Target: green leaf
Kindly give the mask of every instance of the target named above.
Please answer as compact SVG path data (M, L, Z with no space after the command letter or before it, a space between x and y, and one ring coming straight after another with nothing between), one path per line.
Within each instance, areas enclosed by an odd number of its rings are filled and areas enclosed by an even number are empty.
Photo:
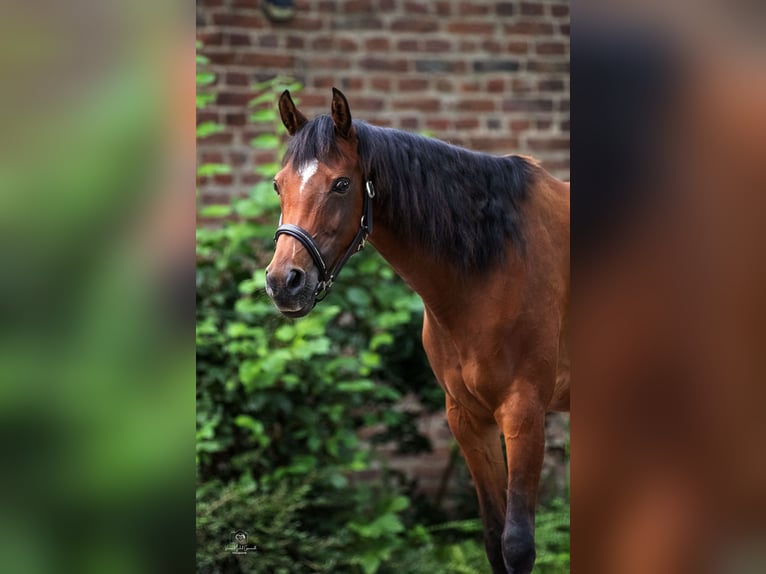
M226 164L214 163L207 163L199 166L197 171L197 175L203 177L210 177L221 174L227 174L231 173L231 166Z
M254 111L250 116L250 121L256 123L275 122L277 117L276 111L270 108L265 108L258 110Z
M207 121L199 124L196 128L196 136L198 139L202 139L216 133L223 131L225 127L218 123L213 121Z
M249 103L250 106L255 106L267 102L273 102L275 98L274 94L270 92L265 92L250 100ZM256 88L257 90L257 85Z
M409 507L410 503L409 499L405 496L396 496L389 505L388 510L393 513L399 512Z
M279 146L280 140L276 135L272 134L261 134L250 141L251 145L257 149L275 149Z
M231 205L215 204L212 205L204 206L199 211L199 216L207 218L217 218L228 217L231 213Z
M211 84L215 81L216 77L215 73L209 72L196 72L196 85L207 85Z
M268 178L272 178L278 173L282 166L278 163L264 163L257 166L254 171L258 174Z

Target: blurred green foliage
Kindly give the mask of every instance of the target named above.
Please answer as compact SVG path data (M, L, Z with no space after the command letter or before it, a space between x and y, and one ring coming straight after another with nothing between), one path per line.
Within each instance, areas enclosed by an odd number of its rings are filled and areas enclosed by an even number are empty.
M261 572L266 573L343 572L368 574L394 572L488 572L478 520L432 526L445 517L418 499L402 477L381 467L374 449L377 442L393 442L401 452L419 452L429 449L428 439L417 432L418 411L396 408L404 394L413 393L426 411L442 408L444 396L429 370L420 342L423 305L370 246L350 260L331 295L308 316L295 321L282 318L264 292L264 270L273 250L273 235L280 207L270 181L280 166L271 162L257 168L264 179L247 196L225 206L200 207L201 216L216 219L197 230L197 561L199 573ZM256 85L251 121L265 129L251 144L282 157L285 135L276 111L276 97L288 87L298 103L301 86L285 77ZM246 530L257 551L235 556L225 549L236 529ZM360 441L359 430L379 429L369 441ZM204 126L198 138L215 132L215 126ZM201 167L203 175L217 168ZM198 73L205 84L211 77ZM370 479L370 469L381 469ZM470 515L477 513L474 500Z

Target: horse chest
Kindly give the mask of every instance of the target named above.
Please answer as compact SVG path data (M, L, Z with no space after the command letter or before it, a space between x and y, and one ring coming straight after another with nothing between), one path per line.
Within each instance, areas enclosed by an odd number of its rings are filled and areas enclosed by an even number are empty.
M468 349L458 347L448 332L436 326L426 312L423 333L423 344L432 369L440 385L444 390L457 404L482 418L490 418L497 407L504 393L500 392L496 385L487 385L488 365Z

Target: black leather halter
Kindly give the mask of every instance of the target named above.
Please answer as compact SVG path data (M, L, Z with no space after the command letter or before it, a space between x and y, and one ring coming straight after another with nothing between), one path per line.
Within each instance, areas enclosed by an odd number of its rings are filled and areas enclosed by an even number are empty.
M373 224L372 201L375 195L375 191L372 182L367 180L364 187L363 198L363 208L359 229L344 254L331 270L329 269L316 242L309 232L294 224L283 224L281 215L278 228L275 233L274 239L275 243L280 235L288 235L298 240L306 249L312 258L319 271L319 281L314 292L314 306L326 297L339 273L351 256L363 248L367 238L373 232Z

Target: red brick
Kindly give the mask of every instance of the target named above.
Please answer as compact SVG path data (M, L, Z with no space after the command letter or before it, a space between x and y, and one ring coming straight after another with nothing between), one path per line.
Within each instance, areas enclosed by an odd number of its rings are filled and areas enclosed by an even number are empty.
M385 91L390 91L392 87L392 80L388 77L375 76L370 78L369 82L371 87L376 90Z
M538 15L542 15L544 11L544 6L538 3L522 2L520 7L522 15L531 15L533 16Z
M418 1L405 1L403 5L404 11L408 13L419 14L424 14L428 13L428 7L431 2Z
M536 151L564 151L569 150L570 146L569 138L559 138L555 137L543 138L533 138L529 137L527 141L529 148Z
M525 93L533 91L535 87L532 81L528 79L524 78L517 78L511 78L511 91L517 93Z
M368 97L362 97L354 96L352 105L355 110L368 111L379 111L383 109L384 105L384 101L382 98Z
M436 19L414 18L395 19L391 24L392 31L397 32L432 32L438 30L438 22Z
M320 108L329 107L329 100L328 95L324 94L310 93L304 93L306 92L300 94L301 105L307 107L316 107Z
M565 82L561 79L543 79L538 82L538 90L543 91L555 92L559 92L564 91L565 87Z
M330 57L315 57L307 59L307 65L309 69L328 69L332 70L343 69L347 69L351 67L350 63L346 58Z
M462 130L476 130L479 126L479 122L478 118L474 117L467 118L462 118L455 121L455 128Z
M311 48L316 51L326 51L332 49L334 46L335 37L331 36L319 36L314 39L311 43Z
M440 16L447 16L451 15L451 3L444 1L438 1L433 3L436 14Z
M317 31L322 29L323 19L299 16L294 16L289 22L290 29L313 31Z
M203 47L214 46L219 46L223 44L223 34L219 31L212 32L210 31L206 31L197 33L197 38L203 45Z
M520 21L518 22L504 24L504 30L506 34L529 35L533 36L548 35L553 34L553 25L549 23L545 22Z
M493 22L481 21L456 21L448 24L447 29L450 33L465 34L489 34L493 33L495 29L495 25Z
M225 124L229 126L242 126L246 125L247 121L246 115L242 113L231 113L225 115Z
M562 42L539 42L536 47L536 52L541 55L561 55L565 54L566 50L566 45Z
M490 152L495 152L510 153L517 149L518 149L518 140L514 137L476 137L470 139L469 147L476 150Z
M383 127L392 127L392 121L390 117L381 117L371 116L367 119L371 124Z
M420 119L417 117L412 116L408 117L404 117L400 122L401 128L408 130L415 130L419 129L420 125Z
M487 81L487 91L493 93L500 93L505 91L506 85L505 80L497 78L498 79L491 79Z
M365 57L359 61L359 65L362 70L389 71L406 72L408 68L408 62L402 59L392 60L373 57Z
M251 43L249 35L245 34L229 34L228 44L231 46L249 46Z
M417 110L426 112L431 111L438 111L440 108L440 100L437 98L419 98L417 99L410 99L394 100L393 105L394 109L401 110Z
M518 7L516 3L512 2L500 2L495 5L495 10L498 16L512 16L517 11Z
M264 151L256 151L253 156L253 164L257 165L274 162L276 158L274 151Z
M419 44L417 40L407 39L403 40L398 40L396 48L400 51L417 51L419 48Z
M369 51L386 51L390 50L390 41L388 37L373 37L375 38L370 38L365 41L365 49Z
M514 119L509 122L509 127L512 132L517 132L526 131L530 129L531 125L530 121L525 119Z
M218 152L211 152L207 151L209 152L204 152L200 154L200 163L224 163L224 157L222 153Z
M337 37L337 47L340 51L345 52L349 52L358 50L359 46L358 41L352 38L346 37Z
M344 78L341 80L342 88L345 90L355 90L359 91L363 89L363 82L362 78L356 77L350 78ZM355 102L354 107L357 108L357 100L355 97L354 102Z
M458 6L458 13L461 15L484 15L488 14L490 8L489 3L461 2Z
M205 109L207 110L198 111L196 117L196 123L199 124L210 121L217 122L219 121L219 116L217 112L209 109Z
M289 35L291 36L287 36L287 43L286 45L288 49L297 49L301 50L304 49L305 41L303 37L294 35Z
M447 40L435 39L431 39L425 41L425 50L431 52L446 52L451 50L451 42Z
M431 130L438 132L445 132L450 129L451 123L449 119L441 118L428 118L425 125L426 129Z
M343 4L341 8L342 12L347 14L364 12L373 12L375 8L371 0L349 0Z
M231 174L217 174L213 177L213 181L217 184L222 185L231 185L233 182L233 178Z
M502 107L503 111L510 112L518 111L519 112L549 112L553 110L553 103L551 100L543 99L534 99L512 98L503 101Z
M528 54L529 44L527 41L509 41L506 46L506 51L511 54Z
M279 37L275 34L267 34L263 35L258 35L258 45L262 47L277 47L279 43Z
M233 137L231 133L225 132L220 132L208 136L203 140L206 145L220 144L221 145L231 145Z
M481 88L480 84L479 84L478 80L471 80L465 81L460 83L460 92L478 92Z
M227 27L248 28L259 29L265 27L265 20L260 16L254 16L238 14L222 13L213 14L213 22L215 25Z
M314 77L313 86L317 88L330 88L334 86L334 78L330 76L318 76Z
M235 72L230 72L226 74L226 86L246 86L250 84L247 77L247 74L239 74Z
M465 99L457 102L457 109L461 111L467 111L482 112L495 111L496 107L495 102L491 100L473 99Z
M238 93L225 92L217 94L216 103L221 106L233 106L242 107L246 106L253 97L253 95L249 93Z
M205 56L207 56L212 64L224 66L233 64L236 57L236 53L228 51L226 52L206 52Z
M245 65L264 68L290 68L294 66L294 59L292 55L281 53L239 53L238 63Z
M419 91L427 89L429 83L427 79L421 78L404 78L399 80L398 85L398 89L401 91Z

